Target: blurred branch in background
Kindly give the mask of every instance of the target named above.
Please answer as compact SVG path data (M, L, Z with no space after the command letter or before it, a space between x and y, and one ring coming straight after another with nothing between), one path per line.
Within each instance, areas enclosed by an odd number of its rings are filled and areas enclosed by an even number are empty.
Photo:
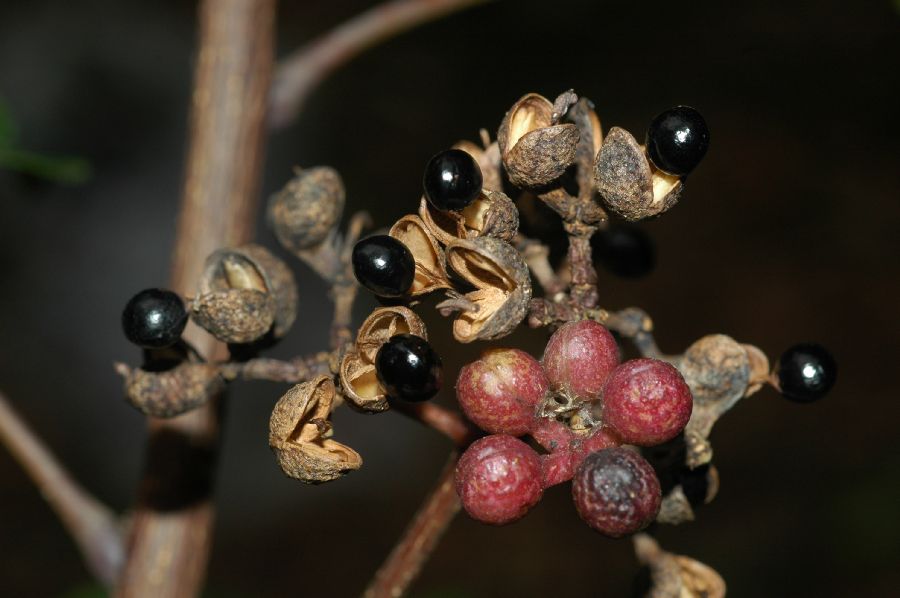
M4 444L34 482L43 497L57 514L65 527L80 549L88 568L95 577L108 587L114 584L124 558L124 547L122 533L118 520L113 512L90 495L78 484L39 438L31 432L27 425L12 408L4 395L0 392L0 443Z
M403 32L456 11L492 0L392 0L372 8L354 17L286 57L276 68L270 97L269 122L272 128L282 128L288 125L296 118L309 94L332 72L373 46Z

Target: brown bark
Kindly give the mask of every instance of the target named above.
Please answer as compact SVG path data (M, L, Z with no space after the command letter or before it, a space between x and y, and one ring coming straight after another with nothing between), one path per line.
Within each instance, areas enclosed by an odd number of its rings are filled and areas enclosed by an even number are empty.
M199 46L193 91L188 158L171 275L171 288L186 295L193 292L206 256L219 247L243 243L252 239L255 227L263 149L265 114L273 60L275 0L202 0L199 13ZM195 596L201 589L208 559L213 519L212 484L220 426L221 402L218 398L203 407L172 420L150 421L146 464L133 517L127 561L116 592L118 596ZM211 359L224 357L226 348L194 326L184 336L202 354Z

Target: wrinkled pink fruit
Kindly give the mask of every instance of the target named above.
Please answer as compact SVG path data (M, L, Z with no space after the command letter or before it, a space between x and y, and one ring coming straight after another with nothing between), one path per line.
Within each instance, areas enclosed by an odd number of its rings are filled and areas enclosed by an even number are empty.
M467 513L473 518L486 524L501 525L513 522L523 517L542 497L541 474L541 462L537 453L521 440L509 435L491 435L474 442L460 458L456 471L456 490Z
M480 359L465 366L461 369L456 386L457 398L461 408L467 417L486 432L520 436L529 431L536 407L548 389L549 384L538 361L525 352L515 349L492 349L484 352Z
M591 401L599 398L605 381L619 361L618 347L611 333L599 323L589 320L566 323L552 335L547 344L542 361L546 375L552 385L574 397Z
M551 453L555 452L562 448L569 448L571 443L575 441L576 437L575 433L565 424L555 419L542 417L535 417L532 424L530 431L531 436L546 450Z
M621 448L610 448L589 455L577 470L572 481L573 500L580 517L593 529L608 536L619 537L635 533L648 525L655 519L661 505L661 493L659 481L651 465L642 457L632 450Z
M616 368L607 380L602 399L602 418L624 442L641 446L653 446L670 440L681 432L690 419L693 403L690 389L677 369L666 362L647 358L629 360Z

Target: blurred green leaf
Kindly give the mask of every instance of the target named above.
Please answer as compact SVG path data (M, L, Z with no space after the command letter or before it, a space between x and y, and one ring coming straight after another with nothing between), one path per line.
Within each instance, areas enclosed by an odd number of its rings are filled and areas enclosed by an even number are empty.
M66 185L77 185L85 183L90 179L92 172L91 165L87 160L76 157L62 157L46 156L33 152L5 147L0 147L0 167Z
M6 103L0 97L0 148L7 148L12 146L16 139L17 131L12 116Z

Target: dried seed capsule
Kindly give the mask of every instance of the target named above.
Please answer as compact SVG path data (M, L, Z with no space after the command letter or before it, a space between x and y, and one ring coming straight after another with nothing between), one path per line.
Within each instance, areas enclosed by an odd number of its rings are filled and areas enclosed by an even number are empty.
M224 390L225 383L215 366L208 364L183 362L171 369L162 371L148 371L141 369L131 369L123 364L118 364L117 369L125 378L125 394L129 403L144 414L155 417L168 418L176 416L198 407L208 401L214 395Z
M456 240L447 247L447 262L458 275L477 289L464 296L465 306L451 300L438 305L459 313L453 324L453 336L460 342L497 339L511 333L525 317L532 292L530 276L527 267L519 253L509 243L490 237L480 237L470 240Z
M281 338L286 334L296 319L297 301L298 294L295 280L291 271L286 264L263 247L255 244L249 244L241 247L217 250L207 258L200 282L198 294L191 306L191 316L197 323L222 341L232 343L248 343L259 339L271 330L274 338Z
M309 484L331 481L361 467L363 459L356 451L330 438L332 431L329 419L336 392L332 379L328 376L322 375L310 381L292 387L275 405L270 420L269 444L276 456L280 466L286 475Z
M390 236L396 239L409 249L414 259L415 269L413 281L409 291L410 296L416 296L428 293L443 288L452 288L446 270L446 259L443 251L434 236L419 217L414 215L407 215L398 220L390 230Z
M532 92L520 98L506 114L499 129L497 139L502 159L510 180L515 185L522 188L535 188L545 186L557 179L574 163L579 135L577 127L571 124L555 124L553 104L541 95Z
M671 208L679 199L684 183L679 177L656 170L652 167L641 147L630 133L618 127L613 127L606 136L594 164L594 184L607 206L618 215L628 220L638 220L657 215Z
M659 482L651 465L636 452L623 448L611 448L589 455L577 470L572 482L573 499L579 515L590 527L607 536L620 537L635 533L648 525L655 519L661 505L661 491Z
M460 212L444 211L437 210L423 198L420 205L419 214L424 224L440 243L447 245L458 239L471 239L484 236L496 237L502 240L511 241L517 232L519 224L518 211L511 199L500 191L483 190L477 199Z
M720 334L706 335L692 344L685 352L678 364L679 369L690 388L696 405L713 408L716 413L723 413L745 394L750 380L750 363L747 350L739 343L730 337Z
M380 412L388 409L387 393L377 377L374 363L378 352L382 345L392 337L399 334L412 334L427 340L427 332L421 319L410 309L401 306L377 308L360 326L353 350L344 355L340 368L340 378L345 397L354 408L369 412Z
M336 171L328 167L315 167L307 169L295 168L295 175L282 190L272 196L269 201L268 216L277 238L284 247L293 252L311 248L321 243L335 227L340 220L345 202L345 191L340 177Z

